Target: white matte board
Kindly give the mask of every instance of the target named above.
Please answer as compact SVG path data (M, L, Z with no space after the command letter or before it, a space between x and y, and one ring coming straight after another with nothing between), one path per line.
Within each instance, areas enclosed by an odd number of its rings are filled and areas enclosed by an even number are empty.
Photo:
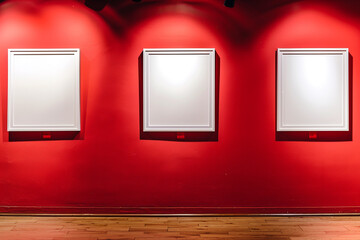
M79 69L80 63L80 49L8 49L8 131L80 131L80 73Z
M143 132L154 131L182 132L201 131L211 132L215 131L215 49L143 49Z
M277 66L277 131L349 131L349 82L348 49L344 48L311 48L305 49L283 48L279 48L277 54L278 59Z

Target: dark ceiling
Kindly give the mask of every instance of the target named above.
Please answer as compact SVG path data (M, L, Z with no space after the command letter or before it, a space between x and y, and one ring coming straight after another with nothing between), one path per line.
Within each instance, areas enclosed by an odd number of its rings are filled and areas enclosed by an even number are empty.
M140 5L141 4L158 4L165 3L163 4L176 3L205 3L221 7L225 7L224 4L224 0L141 0L141 2L135 2L131 0L110 0L109 5L113 7L118 8L136 4ZM235 0L235 4L234 8L243 7L262 10L270 9L278 6L283 5L294 2L301 1L303 0Z

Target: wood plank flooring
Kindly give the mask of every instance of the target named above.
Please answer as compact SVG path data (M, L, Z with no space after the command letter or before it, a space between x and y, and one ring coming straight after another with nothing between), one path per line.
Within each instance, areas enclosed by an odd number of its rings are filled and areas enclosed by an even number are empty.
M346 217L342 216L326 217L316 217L312 216L296 217L202 217L48 217L0 216L0 240L103 240L107 239L118 240L149 240L153 239L160 240L191 239L214 240L222 239L229 240L351 240L360 239L360 216Z

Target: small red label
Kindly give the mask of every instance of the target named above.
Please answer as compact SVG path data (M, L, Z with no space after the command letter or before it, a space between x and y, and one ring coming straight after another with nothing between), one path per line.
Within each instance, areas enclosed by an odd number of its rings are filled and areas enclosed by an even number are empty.
M43 139L51 139L51 134L49 133L43 133L42 136Z
M317 133L315 132L309 132L309 139L316 139L317 137Z
M183 133L177 133L177 139L185 139L185 134Z

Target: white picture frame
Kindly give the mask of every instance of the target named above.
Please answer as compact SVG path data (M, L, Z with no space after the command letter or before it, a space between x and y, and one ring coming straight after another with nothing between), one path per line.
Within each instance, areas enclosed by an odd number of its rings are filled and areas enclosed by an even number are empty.
M215 48L174 48L172 49L143 49L143 132L215 132Z
M8 120L7 129L9 132L16 131L80 131L80 49L8 49Z
M349 131L349 50L346 48L279 48L277 51L277 131Z

